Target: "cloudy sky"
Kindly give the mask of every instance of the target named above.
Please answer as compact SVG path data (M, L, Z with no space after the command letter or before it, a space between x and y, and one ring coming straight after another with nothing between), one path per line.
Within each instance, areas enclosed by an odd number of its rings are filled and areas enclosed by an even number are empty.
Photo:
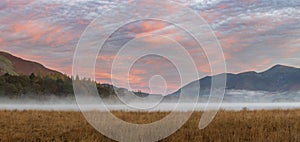
M300 67L300 4L299 0L175 0L181 4L187 6L203 17L207 22L215 34L221 45L224 52L228 72L236 73L250 70L259 71L263 71L275 64L284 64ZM119 4L131 4L131 0L121 1L123 0L57 0L53 1L43 0L26 0L22 1L8 0L1 0L0 5L0 50L9 52L25 59L36 61L52 69L71 75L72 69L73 56L76 46L81 35L90 22L106 11L113 8L117 8ZM153 32L171 36L187 48L196 61L197 69L201 76L209 75L210 71L208 63L204 52L193 44L188 35L169 24L163 22L149 21L140 21L120 28L107 42L103 52L97 57L96 74L96 79L101 82L105 82L110 83L110 69L108 64L112 62L118 50L115 45L122 45L132 39L142 37L144 33ZM149 79L154 75L162 75L165 79L168 85L168 92L174 91L180 86L178 82L179 78L178 73L172 63L166 59L161 57L152 55L144 57L135 62L129 75L129 79L133 90L140 89L148 91ZM164 47L166 41L155 38L142 39L145 42L152 43L153 46L158 45ZM170 10L170 15L176 15L178 12ZM130 46L142 45L137 43ZM101 26L109 28L106 24ZM139 8L143 9L145 7L141 6Z

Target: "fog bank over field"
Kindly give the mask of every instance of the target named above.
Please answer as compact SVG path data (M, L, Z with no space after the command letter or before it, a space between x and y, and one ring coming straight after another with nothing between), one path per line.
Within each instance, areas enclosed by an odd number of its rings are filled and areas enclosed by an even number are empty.
M116 97L118 96L111 96L108 98L104 98L101 102L100 98L94 97L77 97L77 102L74 96L69 95L60 97L53 95L47 95L41 96L32 94L30 95L23 95L16 97L12 97L0 96L0 109L16 110L80 110L77 103L79 102L81 109L90 110L105 110L107 106L107 108L111 110L119 110L142 111L172 111L170 110L186 111L193 110L194 106L193 100L188 97L181 101L181 104L177 103L180 96L172 95L164 97L157 95L151 95L143 98L135 96L120 96L121 100ZM222 109L232 110L251 109L289 109L300 108L300 92L293 92L275 93L260 91L232 90L227 90L221 106ZM197 103L194 110L204 110L204 109L210 95L205 95L200 95ZM192 96L195 94L184 94L187 95ZM175 108L177 104L180 107ZM142 99L144 101L139 101Z
M300 92L274 92L258 91L236 90L226 90L223 100L223 102L228 103L266 103L287 102L300 102ZM11 96L9 97L4 95L0 96L0 103L3 104L19 103L24 104L69 104L76 103L75 95L69 95L59 96L51 94L47 95L25 94L27 95ZM159 101L164 102L177 102L181 96L177 95L170 95L166 96L156 95L150 95L142 97L140 96L132 96L133 93L129 95L121 94L119 96L113 95L103 98L102 99L104 103L111 104L117 104L126 102L133 103L151 102L155 102ZM76 97L84 102L90 103L91 102L98 103L101 97L92 97L83 95L79 95ZM205 103L208 101L209 95L209 91L208 93L202 94L198 96L198 102ZM183 102L187 102L194 101L189 99L189 98L193 99L196 94L186 92Z

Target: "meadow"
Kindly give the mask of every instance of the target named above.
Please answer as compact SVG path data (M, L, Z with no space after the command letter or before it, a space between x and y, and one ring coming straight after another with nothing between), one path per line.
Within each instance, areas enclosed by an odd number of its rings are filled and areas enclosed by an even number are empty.
M192 116L184 126L172 135L161 141L166 142L197 141L284 141L295 142L300 141L300 109L296 110L258 110L250 111L246 110L240 111L219 111L217 115L211 124L203 130L198 130L198 125L202 112L194 112ZM113 141L97 132L84 118L80 112L68 111L14 111L2 110L0 113L0 141L104 141L102 142ZM169 113L167 112L131 112L115 111L114 114L118 117L126 121L134 123L148 123L162 118Z

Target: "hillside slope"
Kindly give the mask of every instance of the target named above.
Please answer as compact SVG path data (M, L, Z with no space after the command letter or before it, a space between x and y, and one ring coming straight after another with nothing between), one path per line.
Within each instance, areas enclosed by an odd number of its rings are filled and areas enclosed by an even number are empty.
M50 75L63 76L63 74L57 71L56 71L49 69L38 63L22 59L22 58L17 57L5 52L0 51L0 75L2 75L6 73L8 73L12 75L29 75L32 73L42 76L46 75Z

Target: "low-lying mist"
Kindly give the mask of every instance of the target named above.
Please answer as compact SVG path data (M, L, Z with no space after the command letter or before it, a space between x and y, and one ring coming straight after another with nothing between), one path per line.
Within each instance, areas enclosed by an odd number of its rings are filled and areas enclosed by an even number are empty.
M82 95L76 97L73 95L59 96L48 94L50 95L42 95L28 94L12 97L0 96L0 109L7 109L11 110L16 109L21 110L25 109L44 110L79 110L79 108L89 110L106 110L106 108L112 110L148 111L168 111L172 110L187 111L195 109L196 110L204 110L206 104L209 98L209 94L201 95L198 98L197 105L194 99L195 94L184 94L189 95L179 102L182 103L178 103L180 97L176 95L163 96L157 95L150 95L145 97L125 95L115 96L111 96L100 99L100 97L90 97ZM283 109L300 108L300 92L282 92L280 93L272 92L254 91L238 90L226 90L221 107L223 109L236 110L245 109ZM176 108L176 104L181 107Z

